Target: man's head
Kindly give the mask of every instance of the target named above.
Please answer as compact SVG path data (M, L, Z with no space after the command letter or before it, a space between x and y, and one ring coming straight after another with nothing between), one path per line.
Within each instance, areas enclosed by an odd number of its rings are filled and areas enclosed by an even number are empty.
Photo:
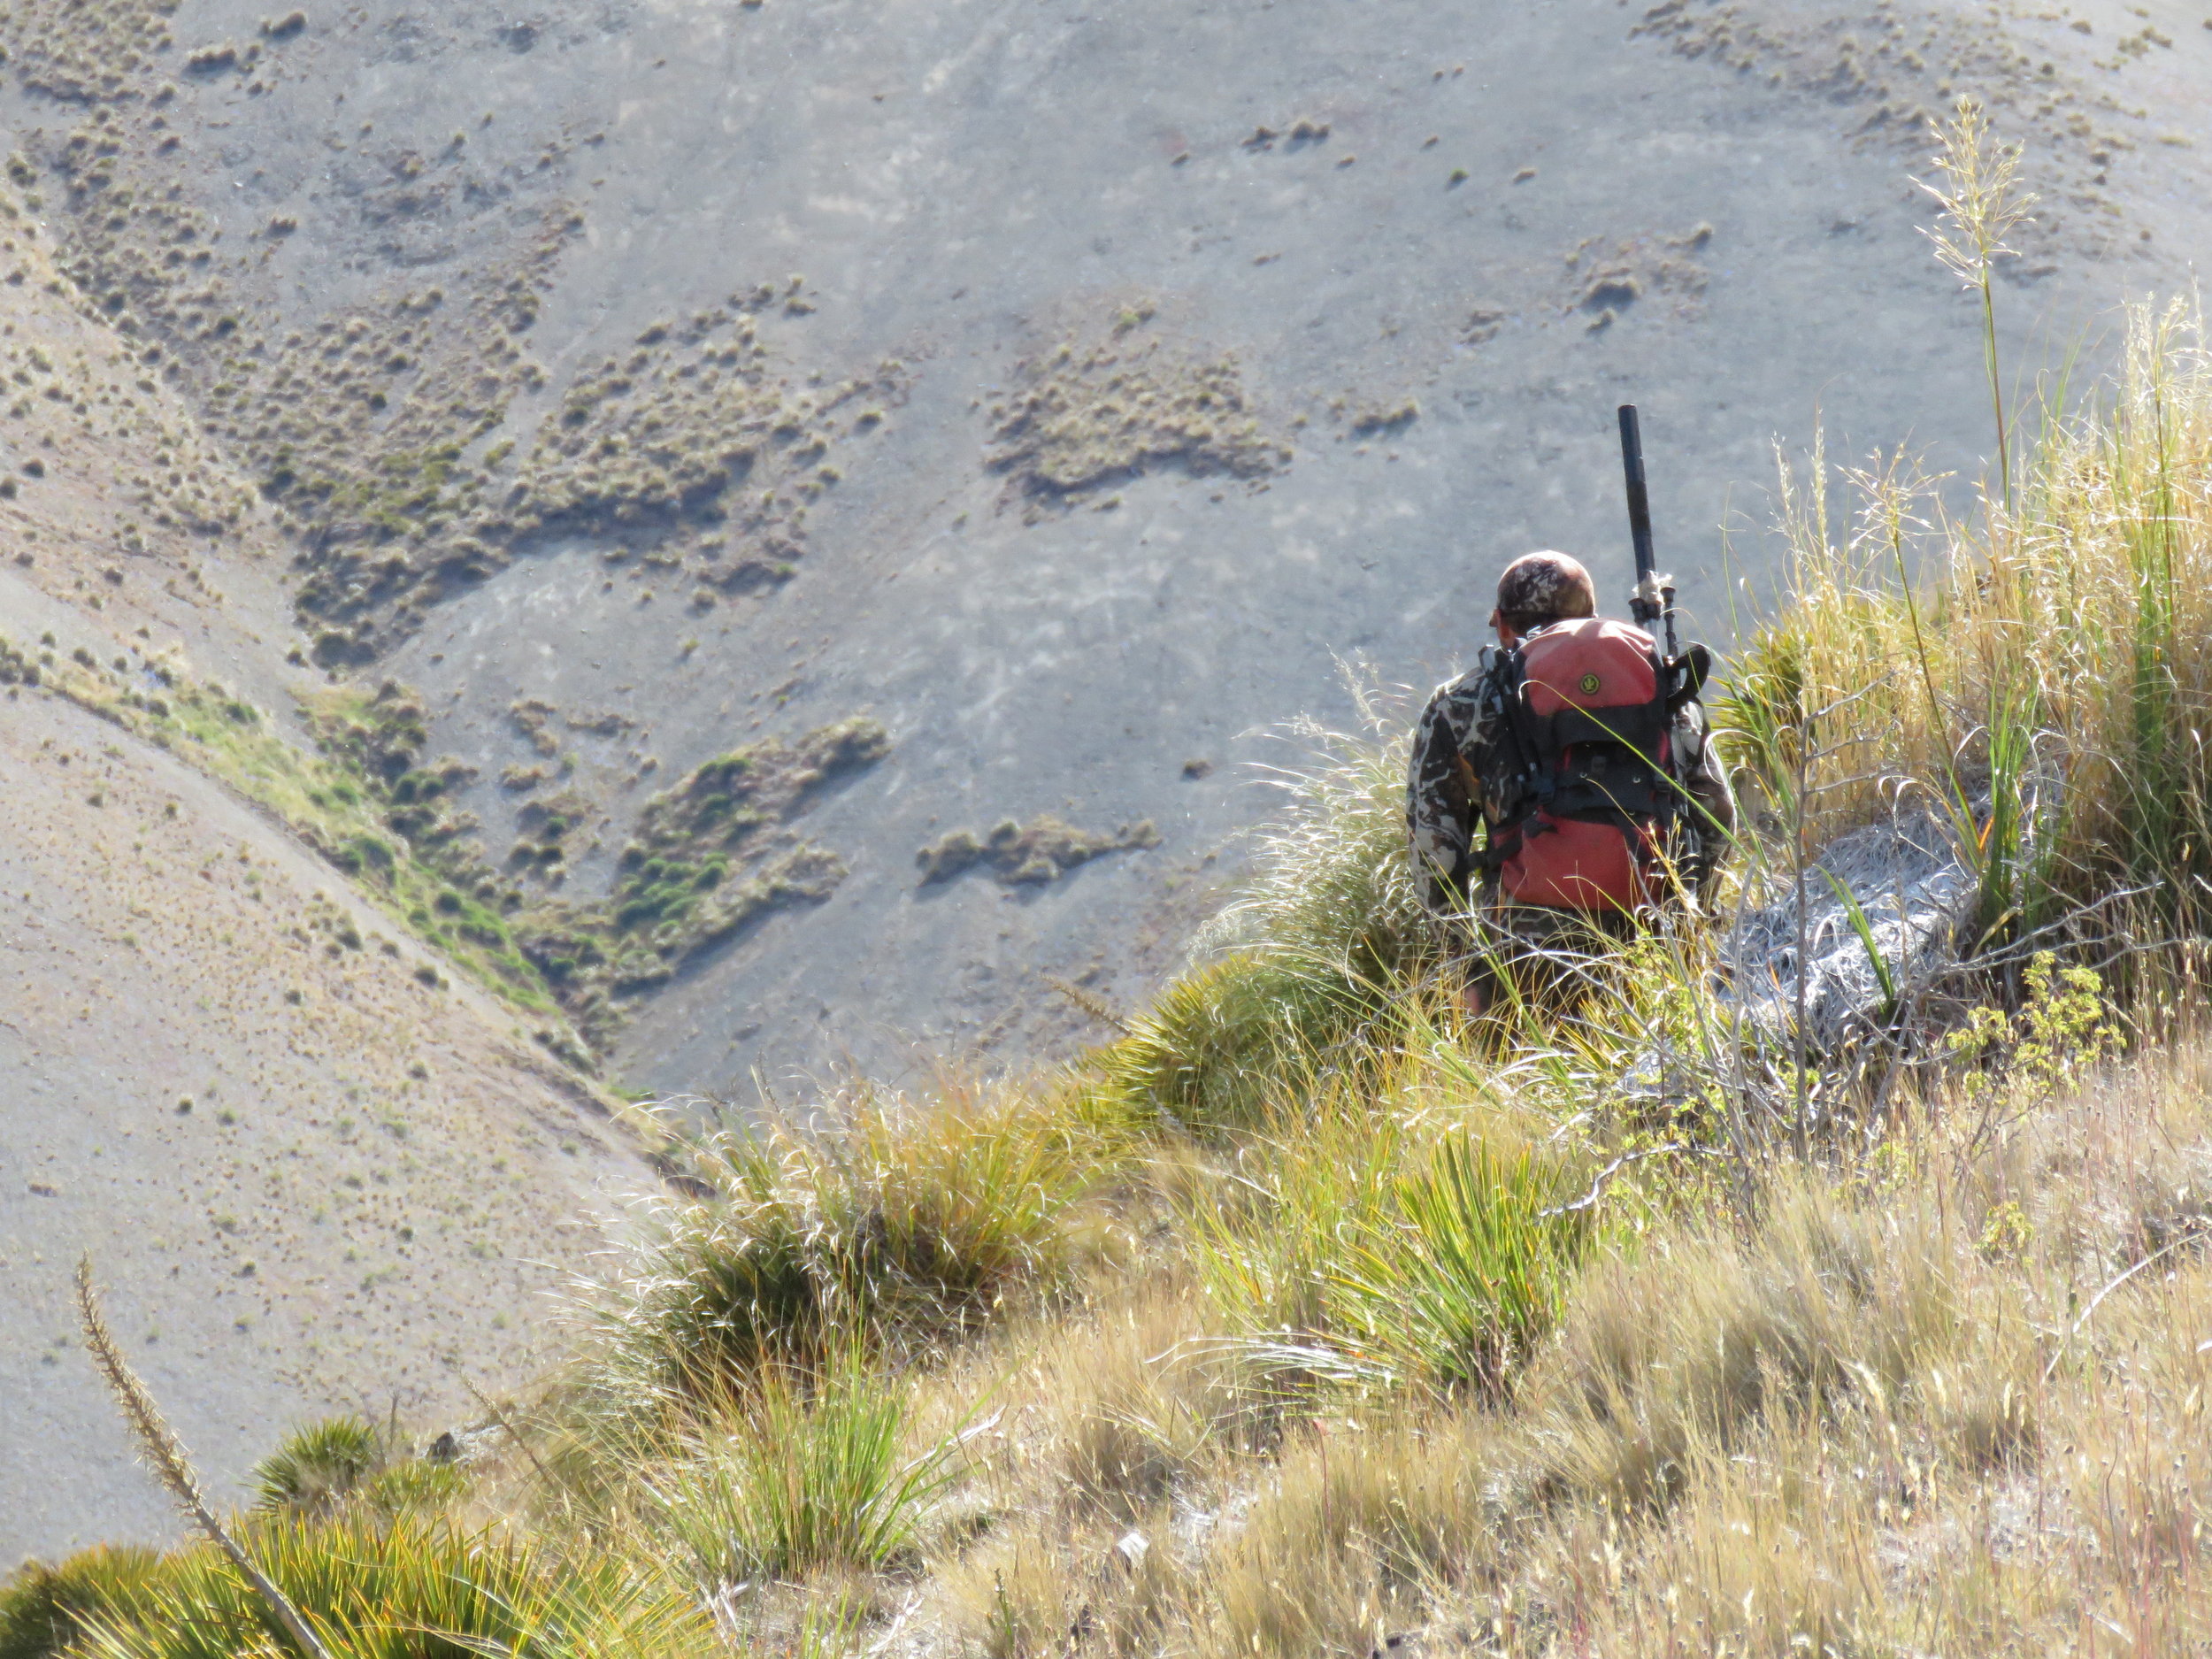
M1557 551L1540 550L1522 557L1508 566L1500 579L1496 608L1489 618L1502 643L1510 646L1531 631L1556 621L1594 616L1595 610L1594 583L1586 567L1571 557Z

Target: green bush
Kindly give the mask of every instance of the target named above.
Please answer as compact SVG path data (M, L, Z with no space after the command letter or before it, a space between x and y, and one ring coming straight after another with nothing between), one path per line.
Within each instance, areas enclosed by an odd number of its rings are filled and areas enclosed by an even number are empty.
M386 1448L377 1429L361 1417L341 1415L294 1431L254 1467L253 1484L260 1508L317 1513L336 1506L385 1466Z
M719 1651L708 1618L676 1587L641 1578L630 1564L606 1556L564 1562L539 1545L490 1531L471 1532L441 1522L377 1522L350 1516L326 1521L270 1515L241 1525L241 1542L257 1566L290 1598L338 1659L671 1659ZM212 1546L197 1545L162 1558L142 1588L88 1610L86 1633L71 1651L85 1659L226 1659L296 1653L268 1607Z
M647 1486L652 1510L671 1542L707 1590L764 1576L802 1574L826 1567L878 1567L908 1553L929 1504L953 1479L949 1445L941 1444L910 1458L903 1444L910 1415L906 1390L855 1354L840 1354L821 1374L779 1365L763 1371L742 1400L703 1430Z

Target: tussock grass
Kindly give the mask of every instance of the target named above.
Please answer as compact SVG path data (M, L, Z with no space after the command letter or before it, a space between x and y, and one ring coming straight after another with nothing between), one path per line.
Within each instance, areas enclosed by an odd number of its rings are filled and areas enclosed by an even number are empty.
M746 1397L685 1431L677 1450L643 1479L649 1518L673 1545L698 1583L710 1589L833 1567L879 1567L908 1557L928 1504L955 1479L954 1445L943 1440L914 1452L909 1445L909 1391L900 1382L870 1369L857 1355L846 1352L818 1375L771 1367L753 1382Z
M924 1348L952 1339L1013 1297L1049 1292L1087 1251L1082 1209L1121 1154L1126 1136L1075 1091L1038 1096L1005 1087L949 1088L921 1103L865 1088L823 1105L826 1128L773 1118L748 1134L718 1133L692 1143L689 1168L712 1196L653 1206L638 1245L613 1255L610 1278L587 1288L588 1387L611 1401L653 1409L673 1396L711 1400L777 1362L817 1363L840 1344L859 1341Z
M242 1529L242 1542L339 1659L616 1659L616 1655L706 1654L715 1650L711 1624L693 1600L624 1560L581 1556L565 1560L530 1540L433 1520L383 1524L356 1517L324 1521L272 1517ZM167 1556L127 1609L110 1603L72 1650L91 1659L235 1659L240 1654L287 1652L281 1630L265 1604L211 1548L196 1548Z
M1247 1138L1222 1179L1200 1187L1187 1202L1187 1252L1225 1325L1286 1378L1322 1379L1362 1389L1502 1390L1554 1322L1591 1233L1588 1212L1567 1208L1578 1196L1580 1157L1529 1147L1527 1118L1479 1107L1436 1107L1421 1087L1423 1067L1401 1062L1396 1086L1375 1096L1346 1088L1320 1095L1307 1114L1282 1113L1267 1131Z
M123 1617L141 1604L161 1568L161 1553L149 1547L101 1545L84 1549L56 1565L28 1561L0 1587L0 1659L52 1659L69 1651L96 1617Z
M1440 1141L1419 1166L1399 1175L1393 1183L1391 1216L1366 1229L1330 1286L1348 1348L1388 1379L1411 1378L1450 1391L1471 1387L1499 1390L1547 1336L1564 1309L1574 1269L1589 1249L1590 1213L1571 1208L1576 1194L1560 1168L1525 1148L1510 1157L1463 1133Z
M1200 940L1201 952L1213 960L1167 987L1125 1040L1099 1060L1104 1094L1129 1113L1195 1130L1250 1124L1263 1116L1271 1100L1316 1065L1360 1065L1370 1052L1357 1033L1386 1009L1434 949L1404 856L1403 793L1408 741L1386 733L1390 719L1357 684L1353 687L1370 736L1343 733L1301 720L1286 735L1306 752L1302 764L1277 772L1284 810L1253 841L1252 879Z
M321 1511L342 1502L385 1468L389 1450L376 1426L357 1417L342 1416L307 1425L286 1435L277 1448L255 1465L253 1479L261 1508Z
M2177 305L2131 311L2122 374L2102 401L2049 420L2025 449L2010 499L1985 494L1970 520L1946 517L1911 457L1891 455L1842 472L1847 499L1832 499L1827 463L1816 452L1809 475L1784 475L1783 520L1792 550L1788 602L1741 650L1718 723L1765 800L1788 802L1800 755L1816 749L1803 781L1816 839L1884 817L1900 802L1929 805L1948 820L1980 883L1979 931L2001 936L2032 932L2115 893L2130 893L2149 931L2201 935L2212 916L2212 766L2202 739L2212 714L2212 667L2200 646L2212 626L2212 373L2196 312Z
M1386 1420L1371 1427L1348 1418L1303 1436L1281 1460L1279 1477L1234 1536L1186 1583L1183 1611L1201 1654L1284 1655L1364 1652L1425 1622L1425 1609L1438 1594L1478 1571L1474 1544L1495 1530L1493 1454L1476 1425Z
M2185 1650L2206 1632L2193 1479L2205 1362L2195 1351L2212 1274L2185 1248L2172 1278L2080 1311L2149 1249L2195 1236L2212 1150L2201 1091L2209 1058L2198 1048L2056 1097L2019 1095L2008 1129L1984 1134L1970 1113L1899 1137L1874 1161L1775 1171L1755 1214L1680 1210L1641 1248L1601 1243L1510 1399L1399 1392L1309 1397L1278 1444L1182 1449L1165 1492L1154 1483L1105 1515L1039 1500L940 1571L949 1627L986 1652L1024 1652L1065 1640L1077 1653L1356 1654L1415 1629L1448 1651L1509 1654L1877 1652L2105 1652L2119 1629L2154 1632L2154 1651ZM1114 1553L1131 1531L1148 1544L1136 1567Z

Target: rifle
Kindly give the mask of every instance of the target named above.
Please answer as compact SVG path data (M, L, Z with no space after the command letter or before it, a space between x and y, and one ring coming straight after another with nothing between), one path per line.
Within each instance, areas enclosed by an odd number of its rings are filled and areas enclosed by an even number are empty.
M1678 655L1675 629L1675 591L1672 576L1656 573L1645 472L1637 408L1632 404L1622 404L1618 410L1628 508L1638 580L1631 595L1632 614L1637 624L1648 631L1656 624L1663 624L1666 657L1671 663Z

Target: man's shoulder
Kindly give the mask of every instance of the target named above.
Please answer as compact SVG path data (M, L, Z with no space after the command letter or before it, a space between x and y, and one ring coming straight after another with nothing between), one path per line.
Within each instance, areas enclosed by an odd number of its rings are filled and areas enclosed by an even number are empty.
M1430 697L1430 707L1474 709L1496 700L1501 694L1501 673L1503 657L1486 648L1476 664L1455 678L1438 686Z
M1421 722L1424 730L1441 726L1450 733L1456 745L1463 749L1490 726L1500 705L1497 665L1494 654L1486 650L1473 668L1438 686L1431 695Z
M1438 685L1429 699L1432 704L1451 700L1481 696L1492 690L1498 680L1504 655L1486 646L1480 653L1475 664L1456 676Z

